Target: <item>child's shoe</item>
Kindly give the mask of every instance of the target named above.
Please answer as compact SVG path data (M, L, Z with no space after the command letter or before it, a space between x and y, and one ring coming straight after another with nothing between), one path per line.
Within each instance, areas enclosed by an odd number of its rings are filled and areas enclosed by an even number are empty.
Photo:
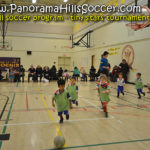
M76 106L78 106L78 101L76 101Z
M63 123L63 118L61 118L59 122L60 124Z
M66 120L69 120L69 114L66 115Z
M105 112L105 117L108 118L108 112Z

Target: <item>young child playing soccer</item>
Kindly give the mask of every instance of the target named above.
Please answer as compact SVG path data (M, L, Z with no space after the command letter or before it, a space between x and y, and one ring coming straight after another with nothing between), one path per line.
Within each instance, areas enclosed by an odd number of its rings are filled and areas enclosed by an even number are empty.
M119 78L117 80L117 98L118 96L118 99L121 92L123 96L124 95L124 91L125 81L121 72L119 75Z
M71 77L70 81L71 79L71 84L67 87L67 91L68 91L72 99L72 103L77 105L75 106L78 106L78 100L77 102L78 96L78 86L76 84L76 77L72 76L74 77Z
M69 120L69 108L72 108L72 103L71 98L69 94L65 89L65 80L61 79L57 81L58 85L58 89L59 88L55 93L52 100L52 105L54 108L56 103L58 114L58 115L60 118L60 123L63 123L63 112L66 116L66 120Z
M141 95L142 93L144 97L145 95L145 93L143 91L143 87L144 87L141 77L141 73L137 73L136 76L137 79L135 80L135 84L137 91L139 97L137 98L141 99Z
M100 99L101 103L102 103L103 109L105 113L105 117L108 117L108 113L107 108L108 102L111 100L109 98L110 88L108 80L106 76L101 76L100 78L100 82L97 86Z

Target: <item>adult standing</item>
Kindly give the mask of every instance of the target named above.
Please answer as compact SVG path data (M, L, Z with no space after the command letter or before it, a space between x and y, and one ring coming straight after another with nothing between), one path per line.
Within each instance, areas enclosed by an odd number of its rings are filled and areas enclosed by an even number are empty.
M109 54L106 50L102 55L100 63L100 66L99 73L105 74L107 77L109 75L110 65L108 62L108 58L107 60Z
M121 67L121 72L123 75L123 79L124 77L125 82L127 82L127 76L129 72L129 66L125 59L123 59L119 66Z
M78 81L79 74L79 70L76 66L74 69L73 76L75 76L76 80Z

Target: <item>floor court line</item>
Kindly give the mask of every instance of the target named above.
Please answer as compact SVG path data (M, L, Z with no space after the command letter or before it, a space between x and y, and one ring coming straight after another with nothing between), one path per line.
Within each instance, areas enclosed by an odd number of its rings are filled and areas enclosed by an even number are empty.
M5 123L6 124L5 126L3 126L2 134L5 134L6 132L7 126L6 125L7 125L9 120L12 109L15 99L16 93L14 93L11 104L9 110ZM3 143L4 142L0 141L0 150L1 148ZM17 88L18 86L18 82L16 86Z
M59 121L49 121L45 122L35 122L21 123L7 124L0 125L0 127L7 126L18 126L33 125L48 124L53 124L54 123L59 124ZM86 121L84 122L89 121L104 120L110 120L114 118L112 117L108 118L95 118L91 119L87 118L88 119L81 119L73 120L63 121L67 123L68 122L82 122Z
M48 105L47 105L45 100L40 91L39 87L37 86L36 88L40 96L45 108L48 109ZM56 129L57 134L60 136L62 136L63 135L60 130L58 126L55 122L53 122L53 124ZM55 121L52 114L50 110L47 110L48 113L52 122L53 121ZM67 147L67 144L65 144L64 147Z
M28 97L28 92L26 90L26 107L29 112L29 108Z
M100 111L104 111L101 109L96 105L89 101L85 98L81 96L78 97L83 99L82 100L93 106ZM115 117L111 115L111 117L115 118Z
M112 145L125 144L130 143L145 142L149 142L150 140L150 139L142 139L140 140L131 140L125 141L111 142L107 143L95 144L87 145L75 146L64 148L62 149L70 149L85 148L92 147L105 146ZM55 148L51 149L45 149L48 150L58 150Z

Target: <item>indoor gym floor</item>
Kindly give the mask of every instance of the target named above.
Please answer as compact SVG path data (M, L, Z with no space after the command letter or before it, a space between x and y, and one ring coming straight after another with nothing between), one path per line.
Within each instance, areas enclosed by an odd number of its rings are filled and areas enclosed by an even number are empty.
M126 96L121 96L118 100L116 97L115 83L111 83L112 88L111 91L111 101L109 104L109 117L108 119L104 117L104 113L99 109L100 105L96 90L96 82L78 82L79 88L79 107L74 106L74 108L70 112L70 120L66 121L62 124L59 124L56 109L52 108L51 101L53 94L57 88L56 82L44 83L10 83L0 82L0 89L1 96L0 103L0 111L2 112L6 102L3 95L10 97L0 121L0 130L1 134L10 134L10 139L7 141L0 141L0 150L50 150L54 149L53 141L56 135L63 135L66 140L66 149L87 150L149 150L150 144L150 94L140 100L137 99L136 91L133 85L126 85Z

